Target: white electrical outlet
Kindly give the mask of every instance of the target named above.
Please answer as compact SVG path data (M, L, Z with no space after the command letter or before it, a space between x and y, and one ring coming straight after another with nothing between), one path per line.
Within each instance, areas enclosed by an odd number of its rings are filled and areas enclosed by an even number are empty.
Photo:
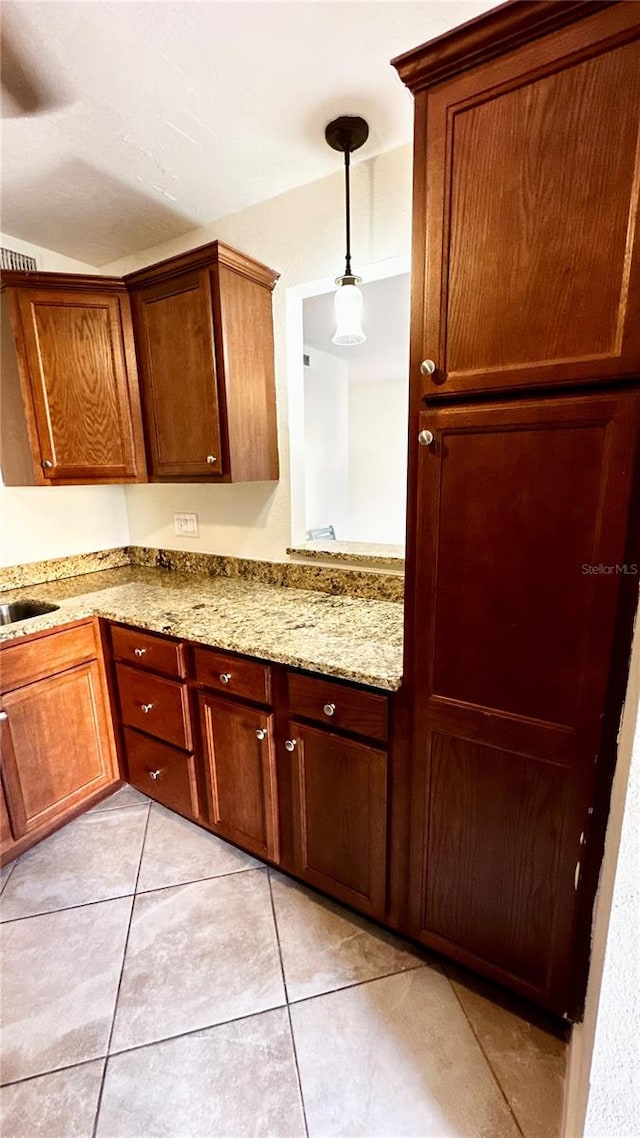
M177 535L197 538L199 535L198 515L194 513L174 513L174 528Z

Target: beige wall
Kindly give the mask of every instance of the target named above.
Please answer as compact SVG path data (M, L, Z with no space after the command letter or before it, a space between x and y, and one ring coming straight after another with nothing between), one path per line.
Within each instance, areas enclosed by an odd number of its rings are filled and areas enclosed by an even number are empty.
M0 484L0 565L8 565L120 546L128 542L128 524L123 487L17 487ZM0 235L2 246L36 257L38 270L69 272L99 272L94 267L6 235ZM15 366L11 358L12 344L10 333L7 340L7 328L3 326L2 357L2 372L6 379ZM0 400L6 412L8 393L0 392Z
M289 409L286 311L287 289L337 275L342 270L344 251L344 188L342 171L333 176L290 191L276 198L238 212L166 244L105 266L104 273L123 273L219 237L282 273L274 295L275 345L281 482L223 486L195 485L129 486L125 491L132 543L144 544L262 558L283 559L290 538L289 439L288 435ZM355 268L409 254L411 230L411 148L407 146L354 165L352 179L353 256ZM178 538L174 533L173 512L194 511L199 515L200 539ZM295 371L295 383L302 383L302 367Z

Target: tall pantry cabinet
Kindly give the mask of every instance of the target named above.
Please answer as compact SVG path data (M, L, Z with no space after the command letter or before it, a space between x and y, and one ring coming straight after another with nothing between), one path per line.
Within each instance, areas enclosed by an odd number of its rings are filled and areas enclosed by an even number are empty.
M510 3L393 62L415 96L414 228L405 678L411 709L411 845L407 904L409 930L425 943L563 1015L579 1016L588 959L589 919L601 850L638 581L633 570L638 518L633 502L640 418L640 217L640 6L634 3Z

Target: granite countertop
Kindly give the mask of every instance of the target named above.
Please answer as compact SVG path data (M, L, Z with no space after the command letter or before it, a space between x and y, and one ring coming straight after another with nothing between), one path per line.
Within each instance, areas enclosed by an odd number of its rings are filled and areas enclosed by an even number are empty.
M402 676L403 607L399 603L271 585L240 579L127 567L122 567L0 593L0 602L21 599L39 599L59 604L59 611L0 628L0 643L94 615L204 644L384 689L398 690Z
M333 540L308 541L304 545L287 548L286 553L290 556L319 561L339 561L344 563L377 566L403 573L405 565L405 548L401 545L365 543Z

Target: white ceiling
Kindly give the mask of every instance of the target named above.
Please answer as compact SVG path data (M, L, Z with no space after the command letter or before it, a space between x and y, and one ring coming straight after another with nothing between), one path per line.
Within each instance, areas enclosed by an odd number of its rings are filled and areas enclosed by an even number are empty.
M362 113L371 125L370 139L360 154L365 158L409 141L412 127L412 99L389 64L389 59L493 6L485 0L442 0L438 2L302 2L193 2L114 0L88 2L9 0L2 7L7 39L26 72L52 95L50 108L43 113L5 118L3 125L3 171L2 226L5 232L98 266L183 233L226 214L341 169L341 156L327 148L323 135L324 125L337 114Z
M409 361L410 294L410 276L404 274L362 284L363 302L363 329L367 338L363 344L345 347L336 346L330 342L335 329L334 308L334 291L303 300L303 334L305 347L314 348L349 361L349 382L372 382L406 377L408 384Z

